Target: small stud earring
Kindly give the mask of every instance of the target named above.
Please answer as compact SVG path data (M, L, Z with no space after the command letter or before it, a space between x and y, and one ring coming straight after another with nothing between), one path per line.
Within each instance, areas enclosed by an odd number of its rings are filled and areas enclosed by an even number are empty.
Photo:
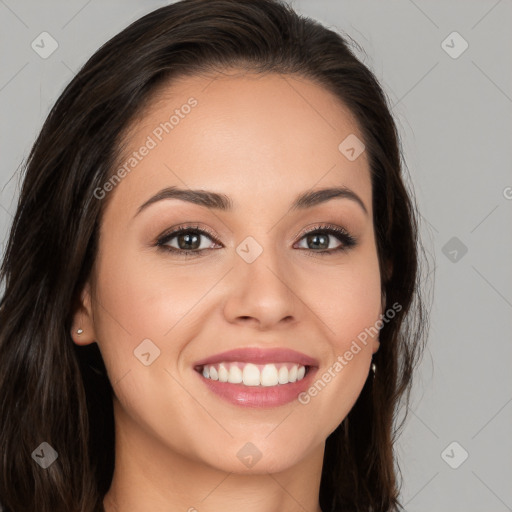
M373 363L372 362L371 369L373 373L373 378L375 378L376 370L376 365L377 364Z
M78 330L77 328L77 334L80 335L83 333L83 329L79 328Z

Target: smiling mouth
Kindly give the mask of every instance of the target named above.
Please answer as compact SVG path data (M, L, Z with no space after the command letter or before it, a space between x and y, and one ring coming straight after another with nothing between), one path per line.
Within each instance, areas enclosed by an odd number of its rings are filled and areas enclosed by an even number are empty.
M291 362L278 363L256 364L248 362L223 362L215 364L208 364L196 366L194 369L208 380L223 382L231 384L239 384L249 387L267 387L284 385L300 381L307 375L311 367L307 365L303 365Z

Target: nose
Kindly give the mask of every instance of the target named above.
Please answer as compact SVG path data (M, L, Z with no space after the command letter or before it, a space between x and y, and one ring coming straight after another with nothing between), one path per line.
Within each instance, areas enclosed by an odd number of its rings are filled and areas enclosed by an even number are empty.
M288 326L298 320L296 315L300 308L301 300L297 294L299 290L293 290L293 271L287 266L285 261L279 260L274 251L265 249L252 263L248 263L236 254L235 266L229 275L228 297L224 305L224 314L227 321L231 323L252 324L259 330L276 329L280 324Z

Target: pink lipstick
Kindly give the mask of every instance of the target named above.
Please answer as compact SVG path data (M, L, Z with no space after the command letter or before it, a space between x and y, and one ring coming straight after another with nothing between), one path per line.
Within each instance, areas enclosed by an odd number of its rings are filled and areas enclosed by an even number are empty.
M223 399L235 405L258 408L277 407L294 401L298 395L309 387L318 368L318 361L314 358L290 349L278 348L273 349L245 348L216 354L196 362L194 368L202 382L214 393Z

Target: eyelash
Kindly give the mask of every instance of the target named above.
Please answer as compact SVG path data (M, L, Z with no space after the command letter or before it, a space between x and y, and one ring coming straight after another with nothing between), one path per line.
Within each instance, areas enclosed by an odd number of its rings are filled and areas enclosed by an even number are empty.
M326 234L335 236L342 244L338 247L334 249L319 251L308 249L300 249L315 254L319 254L323 256L336 254L340 252L344 252L357 245L357 240L344 229L334 225L319 224L310 230L300 234L299 242L306 236L313 234ZM184 233L193 233L197 235L204 235L212 239L215 243L219 243L214 235L208 229L202 228L196 225L192 226L181 225L175 230L159 237L155 245L164 251L174 253L185 256L196 256L210 249L189 250L179 249L164 245L174 238Z

